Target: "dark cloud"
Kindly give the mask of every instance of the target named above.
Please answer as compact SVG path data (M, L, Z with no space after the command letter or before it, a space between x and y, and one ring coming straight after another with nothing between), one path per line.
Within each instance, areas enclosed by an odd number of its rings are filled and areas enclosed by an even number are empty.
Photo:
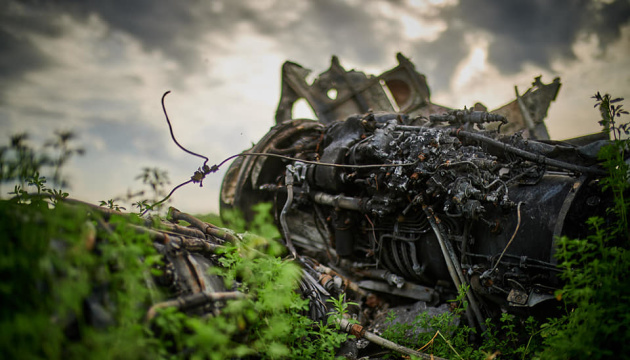
M368 66L381 64L395 55L386 53L384 45L398 38L400 27L398 22L370 13L367 6L355 6L344 1L328 0L318 0L297 4L293 9L290 2L279 1L266 11L257 11L241 2L229 2L223 15L227 18L234 16L251 25L257 33L273 39L282 45L282 51L293 60L297 61L308 67L314 64L326 64L332 55L338 55L342 61L364 64ZM388 26L375 27L377 21L381 23L388 22Z
M138 40L147 51L158 50L189 72L204 64L197 51L198 46L196 41L202 32L198 31L200 23L192 18L195 8L168 1L157 2L140 0L136 1L118 1L24 0L20 1L0 0L0 103L6 103L5 94L17 82L24 81L24 75L31 71L54 67L57 63L55 57L44 54L32 41L32 34L52 39L65 36L67 30L59 20L63 16L71 16L75 21L86 22L95 14L112 29L126 33ZM100 45L102 49L118 45L109 37L105 36ZM111 51L112 55L111 63L124 60L120 51ZM170 74L174 85L182 80L182 75Z
M61 36L61 29L49 21L43 9L27 9L16 3L0 1L0 84L8 87L12 82L22 80L24 74L32 70L40 69L50 64L44 56L30 41L24 34L29 33L51 36ZM4 97L0 94L0 103L5 103Z
M490 62L498 66L501 71L512 73L520 71L524 63L529 62L546 68L555 57L570 59L574 57L571 47L575 41L583 21L586 4L582 1L566 1L560 7L558 2L538 0L492 2L488 0L479 2L473 7L470 2L463 2L459 10L463 20L473 27L485 30L493 35L493 40L490 44L488 58Z
M345 1L319 0L293 4L283 1L272 2L269 8L261 10L255 1L167 1L145 0L123 1L81 0L25 0L18 3L0 1L0 80L20 79L26 71L45 66L50 62L19 34L32 32L54 36L62 35L52 19L67 13L81 22L96 14L113 29L124 32L134 37L149 51L157 50L178 64L187 74L204 73L214 60L213 55L231 50L221 47L239 34L239 25L247 24L258 34L274 40L274 44L290 59L319 71L319 65L328 63L331 55L338 55L343 63L353 63L368 67L378 67L392 63L396 46L401 40L402 25L399 21L369 11L369 5L353 5ZM491 0L461 1L455 6L446 7L431 17L401 0L389 2L422 20L444 19L449 27L434 41L417 41L410 54L419 71L427 73L431 87L435 90L446 89L457 65L470 52L465 40L466 34L481 30L491 34L488 58L502 73L516 73L528 62L548 69L554 59L570 60L576 58L571 47L582 34L598 33L602 47L618 39L621 25L628 24L630 16L630 1L619 0L608 3L594 0L551 1L541 0L522 0L500 1ZM181 75L173 74L173 84L182 79ZM199 51L201 42L209 48Z
M350 5L346 3L332 0L314 1L308 14L321 37L325 40L329 51L342 57L346 56L352 61L368 65L377 64L394 55L386 54L383 47L386 42L395 39L393 35L400 30L395 22L388 26L382 27L377 29L374 25L375 21L374 15L367 13L364 8Z
M197 52L199 38L205 34L205 29L216 24L218 30L230 32L232 23L221 19L220 15L202 11L209 3L197 2L186 4L175 1L162 1L140 0L129 1L33 0L25 0L15 3L8 0L0 0L0 51L0 65L10 62L14 62L13 66L3 66L1 71L13 73L16 77L27 70L45 65L50 60L41 56L33 46L19 38L20 34L24 35L36 33L48 36L63 36L63 29L56 25L55 20L64 15L72 16L76 21L87 21L92 14L100 17L110 28L129 34L135 38L149 51L159 50L171 59L176 60L183 68L191 70L203 64L203 60Z
M467 55L469 50L462 34L462 29L457 26L449 26L440 36L440 41L428 42L416 47L412 53L404 55L411 56L411 60L415 65L418 72L426 74L428 84L432 92L448 89L450 80L454 73L457 66L462 59Z
M43 59L42 54L38 51L27 41L19 37L16 33L0 28L0 82L4 82L14 80L20 78L22 74L31 69L39 68L45 65L46 61Z
M42 7L52 14L69 14L79 20L86 19L95 13L112 28L129 34L137 39L149 50L160 50L169 57L181 63L184 69L200 65L204 61L198 53L200 39L218 37L228 40L235 35L240 24L248 24L260 35L280 40L289 48L301 49L303 54L319 50L323 52L326 59L333 53L345 53L365 63L377 63L383 60L383 53L380 44L395 37L400 28L394 21L384 29L375 29L374 24L376 15L369 13L364 6L357 6L341 1L325 0L311 1L294 5L283 1L272 2L270 7L261 10L255 1L191 1L185 2L145 0L123 1L77 0L23 1L26 7ZM294 16L296 8L302 10L298 16ZM209 51L221 52L221 47Z
M630 1L615 1L615 2L608 4L593 5L594 10L587 15L586 27L589 32L598 34L601 42L600 45L604 47L610 43L617 40L621 36L620 28L630 22Z
M301 2L294 5L283 1L272 2L270 8L261 10L255 1L194 1L184 2L145 0L125 1L74 0L27 0L20 3L27 13L39 12L48 14L47 18L22 19L24 23L36 23L40 26L53 26L51 19L66 14L79 21L87 21L91 15L97 15L112 29L126 33L134 37L148 50L157 50L175 62L188 73L205 73L214 61L213 55L231 50L221 47L239 34L239 25L246 24L257 34L271 38L288 59L300 62L319 71L319 64L326 66L332 54L338 55L344 63L360 64L367 67L379 67L386 63L392 63L396 50L392 45L401 40L400 36L401 26L398 21L370 12L369 6L356 6L344 1L324 0ZM29 69L45 65L51 60L43 58L32 46L15 41L6 45L21 46L24 60L24 69L17 66L6 66L8 72L17 76ZM200 46L202 39L208 47L201 55ZM175 85L182 77L174 75L172 81ZM9 55L6 61L15 61L15 55ZM455 62L459 59L449 57L449 62ZM440 46L435 45L431 49L440 50ZM23 29L27 33L33 30Z
M125 1L71 1L53 1L58 12L69 14L79 21L86 19L93 14L97 15L113 29L127 33L139 40L142 45L149 51L160 50L167 56L178 61L184 69L197 66L202 62L195 53L195 42L199 35L198 22L194 21L193 13L197 7L185 5L180 2L143 0Z
M594 33L599 36L600 44L603 48L620 37L620 27L630 22L630 1L620 0L609 3L598 1L579 0L571 1L521 0L507 1L479 0L477 1L462 1L455 7L445 9L440 15L463 38L466 33L480 30L491 34L492 40L489 46L488 60L505 73L516 73L528 62L548 69L553 59L573 60L575 56L572 46L581 35ZM446 43L454 37L453 32L446 32L434 42ZM464 53L454 54L462 58Z

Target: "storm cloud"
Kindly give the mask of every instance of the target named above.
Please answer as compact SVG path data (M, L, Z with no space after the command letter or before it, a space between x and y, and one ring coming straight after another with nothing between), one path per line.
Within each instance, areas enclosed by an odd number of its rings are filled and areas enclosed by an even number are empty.
M96 14L111 28L132 35L149 51L160 51L189 71L197 71L213 61L212 55L230 51L220 44L229 43L244 25L260 35L275 39L289 56L304 54L319 54L327 60L333 53L350 62L378 66L393 57L388 50L400 39L401 25L399 20L374 10L376 2L337 1L329 0L296 2L276 1L186 1L182 2L139 0L126 2L92 1L20 1L19 4L4 1L1 18L0 35L0 76L10 80L31 69L48 65L46 59L28 41L20 38L20 34L32 32L60 37L60 30L51 19L67 14L83 21ZM459 61L467 55L468 47L464 40L466 34L478 32L490 34L488 61L504 73L514 73L522 70L524 64L529 63L548 69L553 60L569 61L576 58L572 46L581 37L596 33L602 49L619 39L621 27L630 22L630 3L622 0L611 1L581 0L566 1L524 0L507 1L475 0L437 7L435 11L425 12L404 1L382 2L381 8L397 8L420 21L439 19L446 23L446 29L433 41L419 40L412 44L410 56L435 71L431 75L439 87L445 87ZM204 53L200 53L200 46L207 46ZM429 66L438 62L439 68ZM219 38L224 41L212 43Z
M514 73L520 71L525 63L532 63L544 68L549 68L553 60L575 60L573 45L581 37L597 33L600 46L605 49L607 45L619 39L621 26L630 24L630 2L622 0L609 2L581 0L564 1L526 0L504 1L479 0L477 1L463 1L455 7L446 9L439 15L449 23L449 29L453 29L462 39L467 32L481 31L491 35L488 58L489 62L505 73ZM456 35L446 32L443 37L437 38L436 43L450 43ZM464 50L460 48L462 56Z

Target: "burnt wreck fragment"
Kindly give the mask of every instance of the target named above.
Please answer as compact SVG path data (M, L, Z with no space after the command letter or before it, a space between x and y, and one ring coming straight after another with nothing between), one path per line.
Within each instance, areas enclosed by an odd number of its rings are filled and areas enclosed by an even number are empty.
M470 306L465 320L470 326L483 328L485 319L506 311L519 315L546 315L559 305L553 294L561 285L554 257L555 239L559 236L584 236L586 218L603 211L606 201L596 183L604 173L597 163L597 150L606 142L606 136L596 135L568 141L550 141L543 120L560 87L559 78L546 85L537 77L531 88L504 107L488 113L481 103L469 109L458 110L431 103L427 82L408 59L398 53L398 66L376 77L352 70L347 72L333 56L331 67L310 85L305 80L308 70L288 61L283 67L282 95L276 115L276 124L258 143L233 162L224 179L221 192L221 211L238 209L250 218L252 205L262 202L272 202L277 226L294 257L310 257L358 287L358 296L374 295L437 306L454 297L460 288L469 288L466 296ZM299 98L307 99L319 120L292 119L291 109Z

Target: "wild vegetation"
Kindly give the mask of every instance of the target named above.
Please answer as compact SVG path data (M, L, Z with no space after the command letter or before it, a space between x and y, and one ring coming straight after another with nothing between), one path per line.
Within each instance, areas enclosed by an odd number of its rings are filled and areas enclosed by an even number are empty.
M250 226L250 232L244 232L244 223L235 215L232 227L243 232L239 242L231 244L219 251L221 266L212 269L225 280L226 286L247 292L248 297L229 302L221 311L221 316L202 317L188 316L171 308L161 309L151 322L146 320L147 308L165 298L165 293L149 285L151 275L160 275L162 261L147 234L139 234L127 225L146 226L146 221L137 214L110 217L106 222L99 213L79 205L62 201L69 195L61 190L50 189L40 171L48 169L59 175L61 163L48 163L46 157L27 145L23 135L13 138L11 146L2 150L2 182L15 182L11 200L0 200L0 295L4 306L0 312L0 349L7 358L21 359L26 358L58 359L63 358L200 358L220 359L253 356L264 358L334 358L335 349L348 338L334 321L316 324L304 314L309 301L301 299L296 291L300 270L294 263L282 261L280 255L284 248L273 240L278 234L269 217L269 209L259 208L259 216ZM154 198L137 200L138 211L144 211L160 197L166 183L163 172L144 168L141 180L150 185ZM118 203L129 198L103 200L100 205L116 211L126 209ZM333 303L338 317L347 312L347 303L341 299Z
M347 313L349 303L341 296L330 303L335 310L329 322L315 322L305 315L308 303L296 293L300 271L296 264L282 259L284 248L272 239L280 237L267 209L261 204L256 219L247 226L236 213L230 219L230 228L239 234L236 242L227 244L218 254L218 265L211 270L224 279L225 287L247 293L246 297L228 301L218 314L211 316L188 315L172 307L163 309L149 321L146 316L147 308L168 296L164 290L150 285L152 276L161 274L163 261L148 235L133 231L127 224L147 225L147 218L139 215L165 205L153 206L164 196L169 177L163 170L144 168L139 178L148 188L147 192L132 192L127 196L102 201L101 206L124 211L131 201L139 213L105 219L99 213L64 199L68 198L62 169L72 156L82 154L83 150L72 145L72 133L57 133L55 139L39 150L31 147L25 134L13 136L8 146L0 147L0 184L13 187L0 189L9 199L0 202L0 352L7 358L71 358L223 359L228 358L334 358L338 347L351 336L340 332L335 320ZM626 112L618 99L597 93L594 98L601 115L601 125L611 136L611 143L601 149L600 158L609 175L601 182L602 190L614 194L614 204L604 216L587 220L592 232L584 239L558 238L557 258L565 285L556 295L563 303L563 315L540 323L531 318L520 319L504 312L498 322L487 321L486 333L474 335L483 340L476 344L469 341L475 330L459 324L456 320L468 306L462 295L453 301L453 311L437 316L420 313L412 324L394 324L393 314L383 336L400 344L448 359L592 359L621 358L630 355L630 267L628 219L629 164L624 161L630 144L627 125L618 122ZM218 217L208 215L204 221L220 225ZM411 336L417 328L429 331Z
M602 191L611 191L614 195L614 206L608 209L605 217L592 217L587 221L592 231L590 235L583 239L560 238L557 253L558 263L562 270L561 276L566 282L562 290L556 295L566 303L566 314L558 319L551 319L540 327L545 347L541 354L542 359L587 359L622 358L630 355L630 314L627 308L630 298L630 235L628 227L628 212L629 204L627 191L630 186L629 165L624 159L630 148L630 139L628 139L628 123L618 123L620 116L629 113L622 109L621 98L614 99L608 94L602 95L598 93L594 96L601 115L601 124L604 130L610 134L612 141L600 150L599 157L608 172L608 176L602 181Z

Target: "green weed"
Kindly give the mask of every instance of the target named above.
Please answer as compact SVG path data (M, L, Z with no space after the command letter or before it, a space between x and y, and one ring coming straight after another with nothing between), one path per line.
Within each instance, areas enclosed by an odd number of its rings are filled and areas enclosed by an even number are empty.
M541 334L544 338L545 349L539 356L543 359L589 359L622 358L630 355L630 314L627 308L630 298L630 242L628 226L628 204L627 191L629 187L629 167L625 159L630 142L627 138L623 139L622 134L628 134L628 124L619 124L618 117L629 112L622 109L622 105L612 105L624 99L612 99L610 95L597 93L594 97L602 118L600 122L605 132L612 134L612 141L600 150L599 157L609 175L601 180L602 191L611 191L614 198L614 204L607 212L606 218L594 217L586 221L592 233L584 239L571 239L564 237L558 239L559 246L556 254L565 285L556 295L566 303L566 315L558 319L552 319L543 326Z

